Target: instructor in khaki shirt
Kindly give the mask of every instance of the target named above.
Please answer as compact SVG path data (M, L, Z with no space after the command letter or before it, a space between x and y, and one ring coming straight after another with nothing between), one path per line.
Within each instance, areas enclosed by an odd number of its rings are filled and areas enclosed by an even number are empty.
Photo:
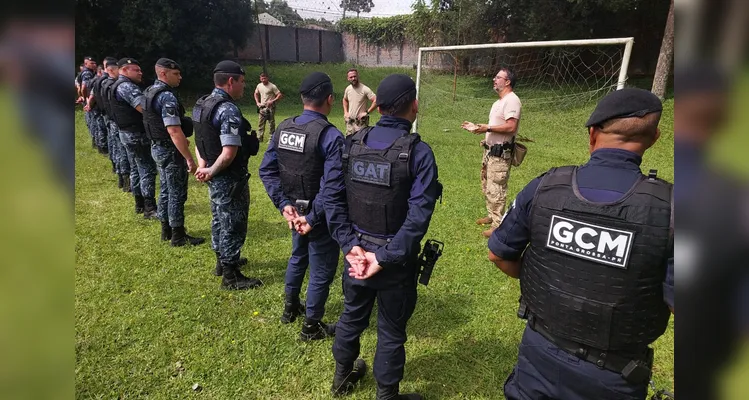
M475 134L485 134L485 138L481 145L485 148L481 172L482 189L486 198L487 216L475 221L480 225L492 224L490 229L483 231L483 236L488 238L501 222L506 208L507 186L511 164L512 148L521 115L521 101L513 91L515 80L515 75L509 68L501 68L494 78L493 87L500 97L492 106L489 116L489 124L476 124L466 121L462 124L463 128Z
M359 82L358 70L354 69L350 69L347 75L347 79L350 84L345 90L343 98L343 104L344 116L346 124L346 136L350 135L357 131L367 127L369 123L369 113L376 108L376 96L369 87ZM367 103L371 100L371 104L367 109Z
M265 73L261 73L260 78L260 82L257 86L254 93L254 98L258 108L259 118L257 134L260 141L264 141L264 135L266 122L270 123L270 132L271 136L275 130L275 106L277 101L281 99L283 95L278 88L274 84L270 82L268 77Z

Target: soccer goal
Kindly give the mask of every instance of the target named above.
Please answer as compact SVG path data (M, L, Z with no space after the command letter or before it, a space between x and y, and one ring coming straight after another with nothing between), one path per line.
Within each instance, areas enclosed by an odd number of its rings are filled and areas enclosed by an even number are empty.
M417 95L420 105L418 120L413 124L413 130L457 131L463 119L482 124L488 122L488 114L492 104L499 97L494 93L492 79L501 67L509 67L517 75L514 89L523 104L520 131L521 139L541 130L552 131L557 135L574 132L580 133L585 121L599 99L611 91L627 86L627 72L634 39L626 38L479 44L455 46L423 47L419 49L416 80Z

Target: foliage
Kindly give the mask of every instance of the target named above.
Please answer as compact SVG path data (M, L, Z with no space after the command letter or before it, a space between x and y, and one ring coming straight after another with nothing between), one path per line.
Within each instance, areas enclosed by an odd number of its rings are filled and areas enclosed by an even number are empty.
M306 18L302 26L311 25L315 25L331 30L333 30L335 27L334 23L323 18L315 19L317 18Z
M402 42L406 39L406 29L411 19L411 15L399 15L394 17L380 18L376 17L369 19L351 18L343 19L338 22L338 26L339 30L357 35L368 43L380 45L393 44L398 44Z
M76 61L80 62L83 56L92 55L99 60L107 56L136 58L141 64L147 81L153 78L153 66L159 57L174 58L183 68L183 74L186 82L203 82L215 64L234 48L243 46L253 27L253 8L250 0L212 0L208 2L199 0L77 0L76 5Z
M304 25L304 20L295 10L291 8L285 0L272 0L267 7L267 12L271 15L279 20L287 26L291 26L295 27Z
M373 0L341 0L340 7L342 9L355 12L358 17L361 12L369 13L374 6Z

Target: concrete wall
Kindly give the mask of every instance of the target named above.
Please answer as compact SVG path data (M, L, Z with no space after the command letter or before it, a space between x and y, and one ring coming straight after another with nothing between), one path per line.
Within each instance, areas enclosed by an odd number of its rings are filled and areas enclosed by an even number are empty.
M355 35L348 33L342 33L342 38L345 61L354 64L369 66L397 66L410 67L416 64L418 60L418 47L410 43L403 43L398 45L384 46L370 45L365 40L357 38Z
M236 57L243 61L262 61L264 53L267 61L300 62L319 62L334 63L343 62L344 58L340 33L336 32L301 28L260 25L253 32L243 48L237 50Z

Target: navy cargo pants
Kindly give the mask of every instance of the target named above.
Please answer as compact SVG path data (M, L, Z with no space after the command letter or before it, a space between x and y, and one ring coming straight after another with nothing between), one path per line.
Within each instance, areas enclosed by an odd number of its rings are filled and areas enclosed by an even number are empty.
M543 399L586 400L591 399L624 400L645 399L647 395L647 383L636 385L629 383L618 373L601 368L564 351L527 326L519 347L518 362L504 385L504 392L507 400L534 400Z
M339 247L330 235L324 223L306 235L301 235L292 230L292 253L288 262L285 279L285 293L295 297L299 296L306 272L309 266L309 277L306 301L306 317L312 320L322 320L325 310L325 305L329 295L329 288L335 276L339 258Z

